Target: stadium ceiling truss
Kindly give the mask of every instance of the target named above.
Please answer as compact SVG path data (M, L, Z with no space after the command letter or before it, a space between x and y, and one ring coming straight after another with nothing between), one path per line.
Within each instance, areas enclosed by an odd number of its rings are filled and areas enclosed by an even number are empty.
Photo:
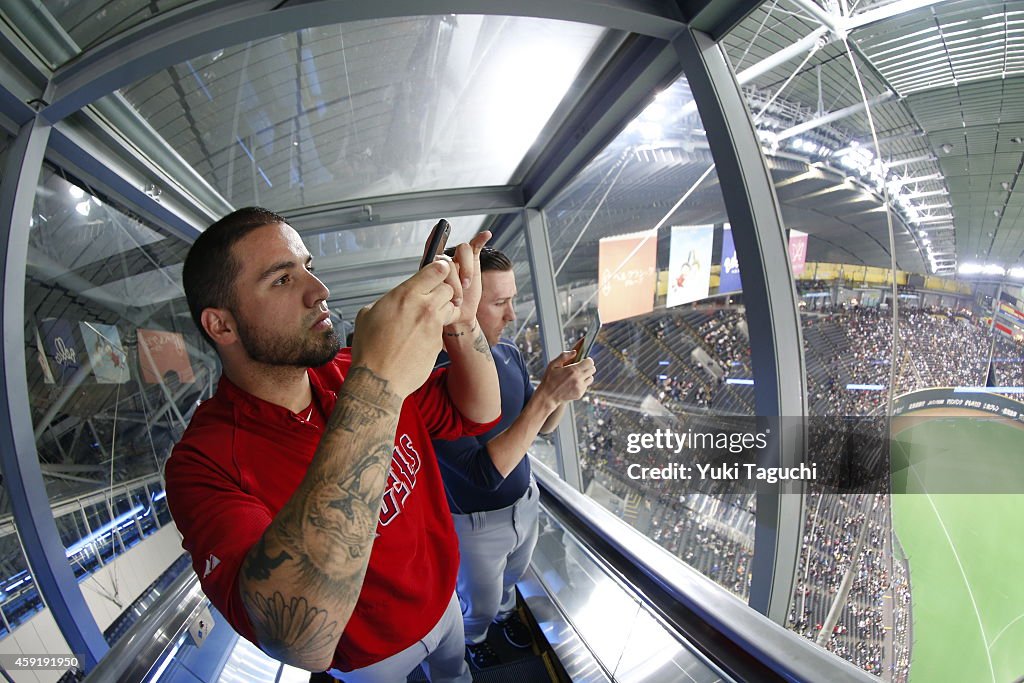
M759 416L807 414L799 324L783 226L811 232L810 258L896 267L917 272L952 273L959 262L976 260L1020 264L1024 253L1019 175L1024 163L1024 6L975 0L816 3L812 0L556 0L509 3L473 0L456 3L459 16L520 17L574 22L602 29L538 135L505 179L405 191L310 193L286 211L307 237L450 216L479 216L499 246L525 233L538 301L554 301L554 279L542 210L587 168L607 144L683 74L694 96L675 115L700 115L701 141L677 140L662 149L667 171L648 183L682 184L713 162L727 211L702 213L703 220L732 223L744 279ZM261 86L301 104L316 97L297 88L303 56L320 28L376 21L368 39L410 42L406 55L420 55L415 35L402 35L402 19L427 17L440 37L450 32L453 3L441 1L179 0L153 16L151 3L76 2L62 22L36 3L8 3L0 19L0 126L11 135L0 198L4 225L3 332L6 339L23 335L27 244L36 186L45 159L147 222L188 243L213 219L259 196L261 169L245 140L230 135L244 107L241 85L233 108L203 112L218 85L194 64L234 63L221 80L243 81L250 64L271 50ZM42 465L25 396L25 348L5 344L5 423L0 432L3 471L13 510L29 561L72 650L99 659L106 647L65 564L41 477L82 475ZM783 623L800 543L801 496L759 496L751 605ZM331 305L353 312L409 272L412 261L402 255L373 266L340 258L319 269L336 293ZM772 456L780 466L797 462L803 437L781 434ZM204 116L229 139L230 153L217 157L197 127ZM373 122L382 104L404 101L392 91L346 114L352 121ZM253 190L232 195L234 165L251 165ZM552 347L563 337L557 315L540 319L545 344ZM301 178L315 177L315 165L301 155L291 158ZM563 460L563 477L578 485L578 465ZM575 435L559 436L561 454L575 452ZM291 146L311 142L296 123ZM82 424L45 425L44 429L82 429ZM352 71L382 69L364 59ZM363 163L365 152L337 150ZM528 86L511 97L532 97Z

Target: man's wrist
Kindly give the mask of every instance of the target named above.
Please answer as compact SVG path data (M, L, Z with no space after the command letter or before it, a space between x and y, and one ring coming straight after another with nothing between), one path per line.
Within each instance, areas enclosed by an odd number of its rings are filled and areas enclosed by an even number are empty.
M387 414L396 415L400 412L405 396L389 381L362 363L351 367L345 379L342 390L345 394L379 412L383 415Z
M466 337L471 341L477 328L477 321L475 320L465 323L456 323L443 326L443 337Z
M530 402L537 401L539 406L543 409L544 414L548 416L556 410L563 402L553 396L543 388L543 383L537 387Z

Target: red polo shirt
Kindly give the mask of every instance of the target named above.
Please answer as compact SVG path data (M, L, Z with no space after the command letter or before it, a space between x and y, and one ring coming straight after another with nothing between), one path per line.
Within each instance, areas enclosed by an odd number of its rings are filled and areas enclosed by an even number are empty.
M344 349L327 365L309 371L314 399L322 417L310 422L284 408L251 396L222 376L215 396L201 404L165 466L167 501L206 595L239 633L252 642L257 642L238 589L237 578L243 559L299 485L311 461L322 434L323 418L330 415L351 360L350 349ZM451 439L484 432L497 422L481 425L464 419L452 403L446 389L446 371L435 371L423 386L407 398L400 413L392 462L366 576L358 601L336 649L332 667L347 671L375 663L416 643L436 625L454 592L458 565L458 547L431 439Z

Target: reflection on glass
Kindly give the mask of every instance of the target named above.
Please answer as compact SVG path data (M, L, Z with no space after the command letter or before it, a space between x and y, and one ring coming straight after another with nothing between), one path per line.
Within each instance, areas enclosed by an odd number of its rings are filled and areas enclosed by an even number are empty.
M77 0L71 3L64 0L42 0L41 4L81 50L88 48L103 40L117 35L130 29L146 20L185 4L189 0L161 0L158 4L147 0L122 0L112 3L105 0Z
M677 463L694 464L706 451L636 444L659 434L722 430L725 420L754 415L753 371L739 265L707 142L685 78L661 93L546 210L567 346L579 339L597 309L604 324L592 353L598 371L593 387L575 411L585 492L683 560L742 598L749 593L755 502L749 491L724 491L694 482L643 478L639 468L658 469Z
M776 6L762 5L722 41L748 100L789 231L790 257L797 239L804 257L793 269L801 314L809 409L809 453L837 454L882 484L865 493L840 493L813 486L806 500L802 547L787 626L877 676L894 681L1011 679L1023 661L995 633L1012 633L1024 605L1024 593L1004 571L989 573L970 565L1003 566L1021 561L1007 540L1024 534L1024 468L1004 456L1024 450L1019 416L1023 325L1015 325L1020 293L1011 275L1020 249L997 237L1011 182L991 175L1001 151L995 142L1006 121L999 106L1009 73L1000 56L1014 41L992 27L1014 19L1007 10L968 3L944 3L924 8L889 7L861 26L858 15L882 6L850 10L849 39L822 41L813 32L834 38L811 16L793 16ZM948 623L972 624L971 635L950 649ZM984 169L968 162L984 152L993 163ZM776 57L790 45L804 46L787 61ZM956 46L943 42L953 30ZM1019 495L991 495L1008 489Z
M180 286L180 269L188 244L132 217L92 192L46 167L39 181L30 224L25 298L25 341L29 400L43 480L67 559L77 577L99 596L93 605L98 623L105 625L138 596L125 593L129 584L148 583L123 579L135 566L114 561L171 522L162 490L162 465L198 401L210 392L218 361L196 334Z
M33 576L29 568L17 533L13 528L13 524L8 516L5 533L0 538L0 550L3 560L3 579L0 585L0 635L5 638L45 607L38 590Z
M167 142L235 206L264 205L276 211L366 197L443 188L500 185L518 181L512 176L604 31L589 25L514 17L447 15L395 18L319 27L225 48L178 65L123 90L123 94Z
M438 219L427 219L409 223L389 225L376 225L323 233L304 237L304 241L313 256L317 258L317 271L359 263L390 261L420 257L427 238ZM448 219L452 227L448 242L449 247L469 241L480 229L486 216L464 216ZM296 227L301 230L301 218Z
M536 294L530 270L525 234L520 230L502 246L501 250L512 262L517 292L513 301L515 318L502 332L501 337L514 342L520 350L527 365L527 370L535 388L544 375L546 364L542 351L542 343L537 316ZM557 455L551 435L538 435L528 452L534 458L553 470L558 470Z
M542 512L540 519L540 534L532 565L548 592L587 647L617 681L669 682L682 680L709 683L731 680L702 657L683 644L600 564L553 518Z

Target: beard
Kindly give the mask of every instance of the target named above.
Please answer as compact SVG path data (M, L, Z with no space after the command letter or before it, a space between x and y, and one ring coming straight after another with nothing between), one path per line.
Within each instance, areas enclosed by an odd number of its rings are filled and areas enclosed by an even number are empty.
M296 336L272 335L255 329L235 313L235 320L240 343L252 360L267 365L307 368L320 367L333 359L341 347L340 341L333 327L326 332L315 334L307 332L307 336Z

